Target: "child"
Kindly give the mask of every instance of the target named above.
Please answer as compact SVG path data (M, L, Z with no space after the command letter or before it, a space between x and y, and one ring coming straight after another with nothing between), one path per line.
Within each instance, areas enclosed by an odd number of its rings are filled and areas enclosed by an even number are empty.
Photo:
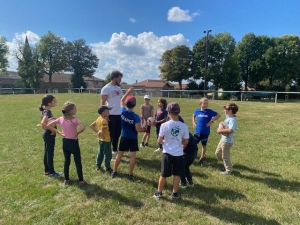
M97 120L93 122L90 126L97 134L99 139L99 148L96 160L96 170L98 171L101 167L102 162L104 157L106 170L109 174L113 171L112 170L110 166L110 162L112 158L111 145L111 141L108 123L109 119L109 111L111 108L107 106L103 105L98 108L98 114L100 115L97 119Z
M188 144L184 149L184 154L183 158L184 164L184 174L181 175L180 180L180 185L182 188L186 188L187 186L187 181L190 186L193 186L194 184L192 177L192 175L189 168L192 164L196 157L198 152L198 147L194 138L192 134L190 132L189 134L189 140Z
M167 117L168 113L166 110L167 105L167 101L165 99L161 98L158 101L158 107L159 107L156 111L155 116L155 120L154 124L156 127L156 134L157 138L158 138L160 130L162 123L166 122ZM155 150L155 152L162 151L162 144L158 143L158 149Z
M82 186L86 185L87 183L83 178L83 177L80 148L79 146L78 135L84 131L85 127L78 118L73 117L77 111L76 105L71 102L65 102L63 106L63 111L62 109L63 116L58 118L50 123L48 126L55 126L56 124L60 124L62 128L63 134L64 136L62 142L62 146L65 159L64 164L64 175L65 177L64 184L69 184L70 182L69 174L69 170L71 159L71 154L73 154L74 160L76 167L79 180L79 185ZM77 130L78 125L80 129Z
M202 147L201 156L199 160L199 165L204 165L204 158L206 151L208 138L210 134L210 127L212 123L221 117L221 115L214 111L208 108L208 99L204 97L205 98L201 98L199 103L200 107L199 109L196 109L193 115L192 119L193 127L195 128L194 137L196 141L197 145L201 140Z
M140 108L140 112L141 118L142 118L147 121L147 120L149 117L153 117L153 112L154 108L151 104L150 106L150 97L149 95L145 95L144 98L144 103ZM151 126L149 125L147 125L146 131L144 135L143 134L142 143L141 142L140 147L148 147L148 142L149 142Z
M234 140L234 133L236 129L237 123L236 116L234 115L238 112L238 107L235 103L231 103L224 106L225 115L226 117L224 122L228 125L228 128L222 129L218 128L217 131L218 134L221 134L221 139L218 145L215 153L218 160L223 161L224 167L225 167L225 171L219 173L222 175L231 175L233 171L233 168L231 163L230 154L230 150L233 144Z
M47 125L50 120L54 118L54 117L51 111L51 108L56 106L56 98L52 95L46 95L42 98L42 102L39 108L41 112L41 121L40 126L44 129L43 132L42 136L44 141L44 175L46 175L52 177L57 177L62 175L62 172L55 172L54 168L53 157L54 159L54 154L56 127L51 128L47 128Z
M161 163L161 174L159 179L157 192L155 192L153 197L157 199L161 199L163 194L162 193L167 177L170 177L173 173L173 191L171 195L172 199L177 199L181 197L180 193L178 193L180 178L184 171L183 154L183 148L187 146L189 138L189 133L187 125L179 121L178 116L180 112L180 106L175 102L170 102L167 107L168 114L171 120L170 120L163 124L161 126L159 134L157 141L159 144L163 144L163 151Z
M117 174L117 169L119 165L124 152L130 152L129 172L128 176L131 180L133 177L133 172L136 161L136 152L139 151L138 144L138 132L143 132L146 130L140 126L140 117L132 111L136 105L136 101L135 97L128 95L133 92L133 88L129 88L127 92L124 95L121 100L121 128L122 126L121 137L118 153L115 160L113 170L110 177L114 178ZM127 108L126 110L125 105Z

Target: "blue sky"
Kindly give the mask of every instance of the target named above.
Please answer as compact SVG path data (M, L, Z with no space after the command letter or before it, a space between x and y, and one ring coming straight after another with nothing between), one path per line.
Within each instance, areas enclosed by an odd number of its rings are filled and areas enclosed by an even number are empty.
M50 31L69 42L81 38L85 39L87 44L92 47L100 60L95 76L104 79L109 72L115 69L122 71L124 75L123 80L129 84L146 79L158 79L159 70L157 68L160 63L159 59L164 51L183 44L192 48L196 41L205 36L203 31L211 28L213 35L222 32L228 32L235 38L236 42L240 41L245 34L252 32L256 35L266 35L270 37L280 37L286 34L300 36L300 12L300 0L294 0L50 0L8 0L0 0L0 35L5 37L12 54L18 41L24 41L26 34L31 45L36 44L41 37ZM16 61L11 54L9 58L10 66L8 70L16 71L17 67Z

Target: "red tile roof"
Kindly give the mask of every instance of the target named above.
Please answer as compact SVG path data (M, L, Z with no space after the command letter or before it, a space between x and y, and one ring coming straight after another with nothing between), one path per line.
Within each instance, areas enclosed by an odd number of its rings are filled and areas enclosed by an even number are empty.
M174 85L167 81L161 80L152 80L148 79L137 83L132 84L133 87L138 87L155 88L162 88L166 86L167 85L171 87L175 86Z
M179 84L177 83L175 84L173 84L175 89L180 89ZM187 87L187 84L182 84L182 90L187 89L188 85Z

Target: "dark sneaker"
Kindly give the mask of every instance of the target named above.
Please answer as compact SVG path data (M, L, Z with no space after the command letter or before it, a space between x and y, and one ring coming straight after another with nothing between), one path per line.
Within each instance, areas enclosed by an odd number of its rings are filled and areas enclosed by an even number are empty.
M194 182L192 181L188 181L189 185L193 187L194 186Z
M50 177L59 177L64 173L60 172L55 172L52 174L47 175Z
M201 158L198 163L202 166L204 165L204 160L205 159Z
M149 143L145 143L144 147L145 145L145 147L149 147L148 144Z
M111 178L115 178L117 174L117 172L113 172L115 171L111 172Z
M154 198L158 200L162 198L163 195L162 192L155 192L153 196Z
M70 184L71 181L69 180L64 180L64 185L66 185Z
M113 169L109 168L110 169L106 169L106 172L110 174L113 172Z
M180 182L180 187L182 188L186 188L187 186L187 184L185 183Z
M219 173L222 175L232 175L232 172L228 171L224 171Z
M177 192L178 193L172 193L171 197L173 198L171 199L179 199L181 196L181 194Z
M128 174L128 178L131 179L135 178L134 177L134 175L132 174Z
M87 182L84 180L79 182L79 186L83 186L87 185Z

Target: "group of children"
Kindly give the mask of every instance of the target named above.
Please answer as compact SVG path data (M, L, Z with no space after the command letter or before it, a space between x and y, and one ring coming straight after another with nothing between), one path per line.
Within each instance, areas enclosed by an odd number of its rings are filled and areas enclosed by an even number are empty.
M122 130L118 153L112 169L110 165L112 157L111 146L111 142L109 130L109 106L101 105L98 109L99 116L90 126L97 134L99 141L99 148L96 160L96 170L100 170L103 159L105 165L106 171L111 174L112 179L118 175L117 170L122 158L124 152L129 152L130 160L128 177L133 179L133 172L136 161L136 153L139 149L138 140L138 132L145 132L140 147L148 147L150 135L151 125L155 125L157 138L158 148L156 151L162 151L161 168L161 173L158 184L158 188L154 195L156 199L162 198L162 192L167 177L173 176L173 191L171 197L174 199L180 198L179 185L183 187L194 184L192 178L189 168L193 162L197 155L198 149L197 145L200 141L202 145L201 156L199 160L199 164L203 165L207 142L210 132L210 125L222 116L218 113L208 108L208 102L207 98L200 98L200 108L195 110L193 114L192 121L195 131L193 136L188 130L188 127L180 116L180 107L178 103L174 102L167 104L166 100L162 98L158 100L158 108L155 113L153 124L147 124L146 128L141 126L141 118L146 120L154 115L154 108L150 103L150 95L144 95L144 103L140 108L140 116L133 112L137 100L132 96L133 88L129 88L127 92L121 97L121 116ZM40 108L42 112L42 118L41 125L44 129L43 133L44 145L44 174L50 176L61 176L62 172L56 172L53 167L53 162L55 139L56 132L63 137L63 151L65 159L64 168L65 184L70 184L69 171L71 153L73 154L79 180L79 185L83 185L87 184L83 177L79 144L78 139L78 135L85 130L85 127L78 118L74 117L77 110L75 104L71 102L64 103L62 112L63 116L55 119L50 109L56 105L56 99L51 95L46 95L42 100ZM230 149L234 140L233 136L237 123L235 115L238 110L238 106L233 102L224 106L226 128L217 128L217 132L222 136L216 150L216 157L223 162L225 170L220 173L223 175L231 175L233 170L230 158ZM56 127L57 123L62 127L62 133Z

